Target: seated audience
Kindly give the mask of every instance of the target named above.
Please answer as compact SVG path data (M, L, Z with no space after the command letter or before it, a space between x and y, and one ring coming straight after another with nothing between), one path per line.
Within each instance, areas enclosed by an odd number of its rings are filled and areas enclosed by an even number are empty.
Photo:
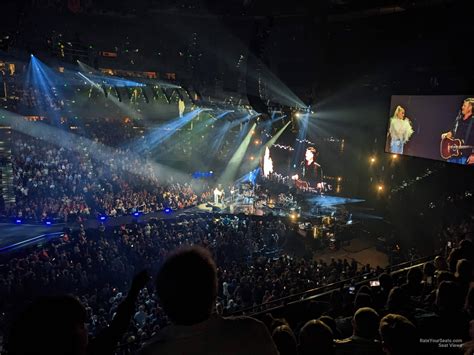
M388 274L387 273L383 273L378 278L380 285L379 289L376 292L374 297L376 306L379 308L383 308L385 306L389 294L394 285L393 286L393 281L392 277Z
M379 330L384 352L388 355L399 355L414 354L418 353L419 340L416 327L406 318L400 315L394 314L389 314L381 318Z
M436 311L433 313L425 313L417 316L417 321L420 331L421 338L431 338L436 339L440 338L449 339L460 339L466 342L469 338L468 333L468 326L469 320L467 314L463 311L464 299L461 289L455 282L447 281L442 281L437 290L436 305Z
M416 298L422 296L423 288L422 282L423 276L423 275L422 271L418 268L413 268L408 271L407 276L407 281L403 286L402 284L402 288L406 293L409 297Z

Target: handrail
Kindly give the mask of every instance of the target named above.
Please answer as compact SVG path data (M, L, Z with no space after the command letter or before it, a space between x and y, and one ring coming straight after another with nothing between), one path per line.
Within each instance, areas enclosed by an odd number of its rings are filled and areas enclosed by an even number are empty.
M368 281L376 279L375 277L370 279L367 277L368 273L342 280L326 285L311 289L305 291L290 295L261 304L244 308L230 313L229 316L244 314L250 315L258 312L253 311L257 309L270 306L266 311L284 306L285 306L296 301L304 301L313 298L318 293L329 288L332 290L343 287L346 284L353 284L364 283ZM431 255L411 261L401 263L391 267L391 273L399 273L415 267L419 267L430 260L433 260L436 255ZM275 307L271 306L275 304L279 304ZM327 291L322 292L326 293Z

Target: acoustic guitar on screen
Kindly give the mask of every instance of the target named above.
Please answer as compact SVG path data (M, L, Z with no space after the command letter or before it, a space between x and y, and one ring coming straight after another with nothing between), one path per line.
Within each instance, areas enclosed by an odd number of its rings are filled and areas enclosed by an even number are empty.
M441 140L440 147L440 154L443 159L449 159L453 157L457 157L461 155L461 151L467 149L474 149L474 146L468 145L463 145L463 140L459 139L454 139L445 137Z

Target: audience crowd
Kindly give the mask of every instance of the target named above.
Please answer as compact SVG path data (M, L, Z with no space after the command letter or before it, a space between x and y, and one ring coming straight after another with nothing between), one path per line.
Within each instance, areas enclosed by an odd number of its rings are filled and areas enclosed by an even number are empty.
M105 229L92 236L82 230L44 248L10 260L0 276L4 314L13 311L12 306L23 300L44 296L13 321L7 344L8 354L26 354L15 349L26 345L20 339L42 335L41 346L46 349L45 339L56 347L76 345L86 353L187 353L208 354L231 353L306 354L404 354L473 354L474 289L472 283L473 244L469 239L462 240L447 258L440 256L420 267L411 268L407 273L383 273L378 276L379 286L360 285L355 290L343 288L332 291L329 296L301 303L297 311L290 306L257 316L260 321L245 317L223 318L232 301L241 306L269 301L259 297L269 292L276 297L282 297L287 286L278 286L292 281L281 276L287 274L298 280L306 262L294 260L286 256L270 259L260 257L264 245L274 242L274 235L266 233L267 229L285 233L285 226L277 220L260 223L249 219L226 219L186 218L179 221L158 221L152 224L127 226L109 231ZM65 343L41 330L35 336L23 332L39 320L34 317L47 317L46 310L52 318L41 323L59 329L57 322L80 324L80 336L74 333L75 340ZM128 282L139 269L147 269L158 276L153 287L147 283L148 276L140 272L129 287ZM58 294L74 294L77 298L58 298ZM320 274L334 274L338 261L328 271ZM49 353L62 353L48 349ZM64 316L67 307L70 315Z
M22 251L13 257L7 255L0 276L0 297L3 301L2 308L6 314L12 313L14 306L36 297L70 293L78 296L87 311L87 324L91 335L98 333L110 323L119 304L125 296L129 281L138 270L146 269L155 272L169 252L182 245L200 245L210 250L218 265L219 288L216 308L228 314L243 308L259 305L276 299L370 271L375 275L380 269L371 269L369 264L360 270L354 261L350 263L346 260L334 260L330 263L310 261L276 253L282 248L291 230L280 219L264 219L256 220L249 217L234 217L214 218L206 216L188 216L167 220L153 220L148 223L127 225L115 228L107 228L103 225L97 230L86 230L82 227L75 231L67 231L61 239L27 253ZM144 288L138 295L138 304L132 328L124 335L124 341L139 344L167 323L167 318L159 306L153 288Z
M5 207L4 216L40 221L47 219L55 219L63 221L75 221L79 218L94 218L101 214L116 216L130 214L137 211L145 213L160 211L168 207L174 210L194 206L202 200L203 194L199 195L188 183L182 184L170 180L164 181L157 176L152 166L116 147L108 161L101 161L94 159L95 153L86 139L80 139L80 146L73 151L47 143L39 139L14 134L12 157L16 203Z
M87 309L89 330L92 335L107 325L125 294L128 284L135 272L143 269L156 270L166 253L183 244L196 244L205 246L211 250L222 267L221 285L228 281L223 299L222 305L231 309L254 304L249 302L245 293L239 285L252 282L253 260L259 260L255 267L260 275L264 269L272 266L275 260L263 258L259 259L254 256L267 250L274 250L285 240L286 226L278 220L261 222L254 221L249 218L227 218L219 219L196 217L184 217L177 220L155 220L145 224L126 225L116 228L106 228L102 225L98 230L84 230L83 226L79 230L72 232L68 231L60 240L54 241L40 249L4 257L2 271L0 275L0 298L4 312L9 313L14 305L38 296L45 296L66 293L72 293L79 297ZM137 329L129 333L146 339L157 326L163 325L166 321L157 305L153 289L144 288L138 297L140 306L137 310L136 321ZM272 268L273 274L268 273L268 277L276 281L279 275ZM268 281L269 289L264 291L276 294L272 283ZM248 259L251 263L247 268L243 266Z

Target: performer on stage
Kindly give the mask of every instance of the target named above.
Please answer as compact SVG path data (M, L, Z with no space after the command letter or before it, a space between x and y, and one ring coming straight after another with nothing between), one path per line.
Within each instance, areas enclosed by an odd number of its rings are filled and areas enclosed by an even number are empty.
M179 99L178 101L178 105L179 117L183 117L185 109L185 102L183 100Z
M237 193L238 193L238 190L236 189L234 184L232 184L232 185L229 190L230 190L230 193L231 203L233 203Z
M453 140L460 139L463 146L474 146L474 134L472 131L474 130L473 123L474 122L473 115L474 98L466 98L464 101L460 111L454 122L454 126L452 130L446 132L441 135L442 140L448 139L449 140ZM474 148L467 148L465 149L459 149L459 156L453 156L447 161L461 164L474 164Z
M315 147L310 147L306 149L305 156L305 160L301 163L302 167L302 180L307 181L310 186L315 186L320 183L322 178L321 173L321 165L316 162L317 156L318 158L319 153Z
M393 115L390 120L390 126L388 134L390 137L390 152L397 154L403 154L404 145L406 144L413 134L414 132L409 119L405 115L405 110L402 106L397 106Z
M263 175L268 178L273 171L273 162L271 157L270 156L270 151L268 147L265 148L265 153L263 159Z
M214 204L221 204L223 201L224 192L220 184L214 190Z

